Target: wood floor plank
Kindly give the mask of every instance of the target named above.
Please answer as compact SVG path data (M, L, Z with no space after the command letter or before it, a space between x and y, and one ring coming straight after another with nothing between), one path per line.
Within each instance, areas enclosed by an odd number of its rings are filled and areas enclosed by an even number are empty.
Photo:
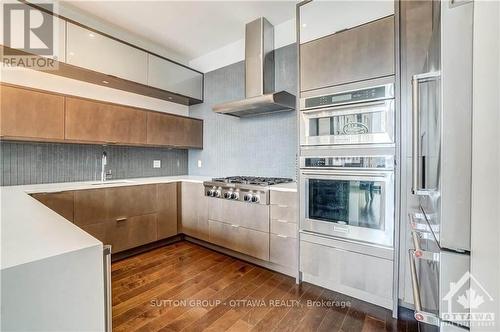
M158 292L154 292L148 291L146 295L142 294L141 304L133 307L132 310L127 311L124 315L127 321L127 327L135 326L136 328L147 323L169 309L164 307L155 307L151 305L151 301L156 299L160 300L175 300L182 299L183 296L188 296L197 292L200 285L204 285L203 280L213 278L218 270L222 269L226 266L234 263L233 259L226 257L223 261L219 259L219 263L215 264L215 261L204 262L196 265L199 269L195 271L190 271L185 275L181 275L180 278L174 278L167 282L168 286L166 292L157 288Z
M406 312L400 319L393 319L389 310L307 283L295 284L295 280L289 277L188 242L182 241L112 263L113 317L113 331L118 332L140 331L189 332L203 331L210 332L228 331L233 332L266 331L376 332L383 331L412 332L417 331L417 325L411 313ZM307 305L309 301L330 301L328 305Z
M217 292L210 288L209 285L222 279L229 278L227 279L243 278L246 274L248 279L256 276L260 273L254 267L237 260L236 264L232 264L225 268L219 268L217 272L207 274L208 278L188 289L173 296L172 300L204 300L209 301L210 306L216 299ZM141 331L157 330L161 328L167 328L178 331L177 326L169 326L170 321L176 318L184 312L192 309L189 307L178 307L176 308L168 308L164 310L157 310L157 315L150 309L147 315L149 321L141 327ZM183 323L187 322L185 319ZM209 295L209 297L204 296Z

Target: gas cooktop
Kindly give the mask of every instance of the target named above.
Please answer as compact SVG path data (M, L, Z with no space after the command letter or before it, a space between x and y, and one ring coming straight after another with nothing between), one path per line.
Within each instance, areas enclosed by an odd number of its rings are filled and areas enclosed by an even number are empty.
M232 177L217 178L213 178L211 182L229 183L236 184L240 184L257 185L266 186L284 183L293 182L293 179L289 178L264 177L242 176L230 176Z

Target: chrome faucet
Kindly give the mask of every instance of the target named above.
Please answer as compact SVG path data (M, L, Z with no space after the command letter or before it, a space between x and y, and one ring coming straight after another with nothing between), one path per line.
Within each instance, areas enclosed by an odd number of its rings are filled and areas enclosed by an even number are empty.
M102 154L101 171L101 182L107 181L106 180L107 176L106 175L107 155L107 154L104 150Z

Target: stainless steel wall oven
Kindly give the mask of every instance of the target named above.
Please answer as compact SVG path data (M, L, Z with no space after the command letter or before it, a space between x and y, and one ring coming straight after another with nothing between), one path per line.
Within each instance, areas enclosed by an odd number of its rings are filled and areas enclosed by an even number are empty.
M358 241L391 247L393 243L394 215L394 187L393 156L341 156L337 157L301 157L301 187L302 225L302 229L310 232L345 238Z

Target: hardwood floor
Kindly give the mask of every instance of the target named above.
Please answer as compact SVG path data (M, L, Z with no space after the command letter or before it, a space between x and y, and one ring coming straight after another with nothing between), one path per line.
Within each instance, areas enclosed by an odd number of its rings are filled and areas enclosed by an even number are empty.
M311 284L295 285L295 279L216 252L188 242L183 241L113 263L112 268L113 312L113 331L305 331L397 331L408 332L417 331L416 323L409 319L394 320L387 310Z

